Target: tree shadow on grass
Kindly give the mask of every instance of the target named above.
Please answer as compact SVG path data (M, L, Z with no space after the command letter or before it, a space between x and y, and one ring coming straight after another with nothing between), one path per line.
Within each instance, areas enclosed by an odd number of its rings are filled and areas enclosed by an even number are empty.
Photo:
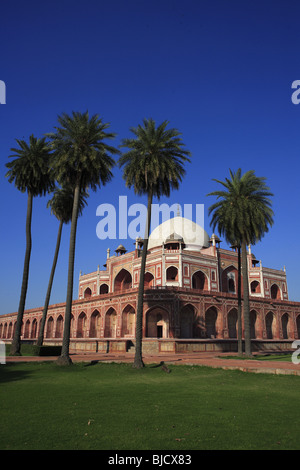
M99 361L97 360L93 360L89 363L84 365L84 367L94 366L95 365L99 363Z
M31 371L23 370L18 369L14 364L1 364L0 367L0 384L6 383L7 382L11 382L25 379L26 378L31 375Z
M154 364L149 366L151 368L158 368L162 366L163 364L164 366L164 361L162 361L158 364Z

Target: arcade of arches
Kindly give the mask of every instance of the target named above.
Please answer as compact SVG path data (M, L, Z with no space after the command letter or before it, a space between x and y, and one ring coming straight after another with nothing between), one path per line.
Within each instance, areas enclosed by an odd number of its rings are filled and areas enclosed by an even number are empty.
M144 320L144 338L187 338L200 339L237 338L237 311L235 307L230 308L224 313L215 306L208 306L203 312L199 312L193 303L188 303L180 308L177 314L159 305L145 307ZM71 338L134 338L135 334L136 310L132 304L128 304L119 311L116 307L110 307L103 311L105 309L82 310L76 315L72 315L71 322ZM254 309L250 311L251 333L251 339L295 339L300 338L300 314L294 316L286 312L280 314L270 310L263 315ZM45 339L62 338L63 332L63 314L50 314L47 319L45 333ZM37 339L41 317L37 315L25 321L22 326L22 338L27 339ZM13 339L15 323L2 321L0 325L0 339Z

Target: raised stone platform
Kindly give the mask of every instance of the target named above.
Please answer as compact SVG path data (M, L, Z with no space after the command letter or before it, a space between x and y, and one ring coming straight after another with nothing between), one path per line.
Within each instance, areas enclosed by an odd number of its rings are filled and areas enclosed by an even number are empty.
M146 354L158 354L162 353L183 354L214 352L220 353L227 352L238 352L238 344L236 339L150 339L147 338L143 340L143 352ZM71 339L70 344L70 353L134 353L135 339L113 339L109 338L99 339ZM265 352L288 351L292 351L292 344L294 340L260 340L256 339L252 341L252 352ZM50 340L46 339L43 344L60 345L62 341L56 340Z

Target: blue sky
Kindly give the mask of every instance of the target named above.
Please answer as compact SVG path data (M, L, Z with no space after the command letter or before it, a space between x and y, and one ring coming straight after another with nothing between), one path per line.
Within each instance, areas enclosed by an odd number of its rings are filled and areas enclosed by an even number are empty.
M52 130L61 112L86 111L99 114L117 136L114 143L117 147L123 138L130 136L129 128L150 117L159 123L165 120L182 132L185 145L192 153L192 161L180 189L161 202L205 205L205 229L211 234L207 210L213 199L205 196L218 187L212 179L225 179L230 169L255 170L256 176L265 176L274 196L275 224L253 251L265 266L280 269L286 266L290 299L300 301L299 278L299 234L300 106L292 103L292 81L300 79L299 40L299 23L300 3L296 0L217 0L213 1L141 0L96 1L64 0L48 2L15 0L1 5L0 45L1 49L0 77L6 84L6 105L0 105L1 239L0 314L18 311L25 247L25 222L27 197L5 180L6 164L16 139L28 139L30 133L39 136ZM120 240L100 240L96 237L97 205L104 203L117 205L119 195L128 195L128 205L144 201L126 189L120 169L115 169L112 182L95 193L91 193L88 206L78 224L75 266L74 299L77 295L79 270L87 274L105 263L107 247L113 253ZM32 250L26 308L43 306L59 224L46 208L48 197L34 199L32 226ZM70 225L64 227L61 248L50 303L64 302L66 293L69 233ZM133 249L133 240L121 240L128 250Z

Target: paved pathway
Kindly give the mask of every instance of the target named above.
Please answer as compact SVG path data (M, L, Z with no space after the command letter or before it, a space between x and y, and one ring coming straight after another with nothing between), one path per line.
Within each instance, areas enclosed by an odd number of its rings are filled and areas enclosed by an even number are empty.
M216 368L231 370L237 369L245 372L278 374L289 375L300 375L300 364L293 364L292 359L292 353L290 361L270 361L250 360L230 359L222 358L222 354L213 353L171 354L164 353L156 355L145 355L143 358L145 364L159 363L163 361L166 364L176 364L201 365ZM90 362L94 361L105 362L124 362L129 363L133 362L134 357L132 353L124 353L120 354L114 353L93 353L89 354L71 354L72 362ZM30 356L12 357L7 356L6 363L19 362L55 361L58 357L28 357ZM231 352L230 356L235 356Z

